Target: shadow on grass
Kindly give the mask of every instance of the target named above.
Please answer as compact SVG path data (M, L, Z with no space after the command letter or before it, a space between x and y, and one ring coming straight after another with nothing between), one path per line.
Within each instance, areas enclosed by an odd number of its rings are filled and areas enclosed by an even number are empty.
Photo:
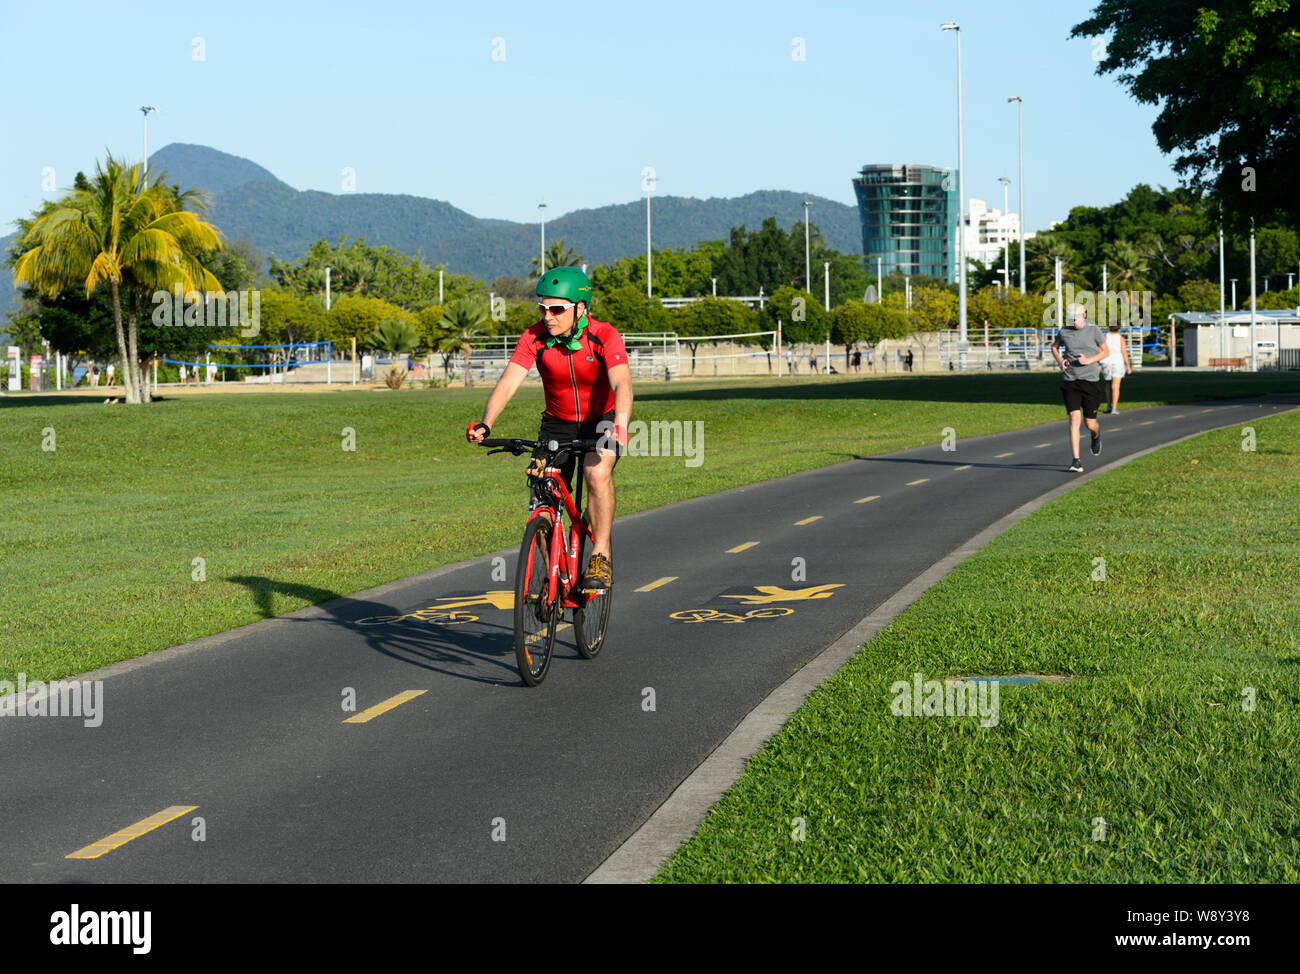
M247 587L262 618L276 618L273 603L276 596L312 602L312 615L294 618L283 617L285 621L306 625L319 624L323 619L360 638L367 648L396 660L451 677L494 685L513 683L522 687L515 662L513 620L507 615L507 624L488 621L486 614L501 612L490 607L483 613L473 609L460 613L466 621L446 624L405 617L403 610L384 603L342 596L331 590L257 576L236 576L225 580Z
M30 394L11 394L0 395L0 409L26 407L53 407L73 405L96 406L104 407L105 399L112 398L122 399L123 393L119 390L115 393L110 393L101 397L82 395L52 395L36 393Z

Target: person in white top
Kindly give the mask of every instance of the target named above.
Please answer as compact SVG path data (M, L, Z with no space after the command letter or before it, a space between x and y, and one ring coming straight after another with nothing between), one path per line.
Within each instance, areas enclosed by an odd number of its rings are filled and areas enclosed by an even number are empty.
M1119 331L1119 322L1112 322L1109 327L1105 340L1110 353L1101 363L1103 381L1108 383L1108 402L1106 412L1117 414L1121 380L1128 372L1128 348L1124 337Z

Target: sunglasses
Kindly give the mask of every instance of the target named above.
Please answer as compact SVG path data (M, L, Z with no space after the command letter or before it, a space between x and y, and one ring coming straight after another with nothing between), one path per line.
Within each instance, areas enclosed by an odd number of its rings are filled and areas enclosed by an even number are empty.
M552 315L557 317L563 314L575 305L570 304L552 305L548 305L538 301L538 305L544 312L548 312Z

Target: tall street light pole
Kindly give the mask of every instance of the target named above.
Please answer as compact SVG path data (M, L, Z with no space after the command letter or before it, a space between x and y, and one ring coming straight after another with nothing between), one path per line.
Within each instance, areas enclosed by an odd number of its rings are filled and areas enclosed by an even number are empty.
M811 291L810 265L809 230L809 207L813 204L808 200L804 200L803 204L805 211L805 276L806 290Z
M148 160L147 141L147 118L149 113L159 111L155 106L141 106L141 110L143 117L143 144L142 165L141 188L143 188L147 175Z
M1004 243L1004 285L1008 294L1010 293L1009 269L1009 234L1007 234ZM1007 211L1009 207L1009 183L1010 181L1008 177L999 177L999 181L1003 183L1004 191L1004 207L1003 216L1004 222L1007 217Z
M539 211L541 215L541 247L539 269L539 281L545 273L545 216L544 211L548 204L543 202L538 204Z
M647 298L652 297L651 252L651 198L656 180L655 175L651 175L643 177L643 184L646 192L647 240Z
M1018 225L1019 253L1019 285L1022 296L1026 293L1024 238L1024 189L1023 166L1023 99L1019 96L1008 97L1008 102L1018 102L1019 131L1019 202Z
M959 294L958 324L959 328L959 341L964 344L967 339L967 313L965 239L964 152L962 92L961 31L960 26L953 21L941 25L941 30L952 30L956 32L957 43L958 121L958 204L959 225L958 248L959 272L958 276Z

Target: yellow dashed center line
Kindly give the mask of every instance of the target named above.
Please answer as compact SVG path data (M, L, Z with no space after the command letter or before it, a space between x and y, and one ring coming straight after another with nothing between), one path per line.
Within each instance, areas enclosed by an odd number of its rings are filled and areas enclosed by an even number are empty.
M866 497L862 498L854 502L856 504L866 503L874 500L879 498L880 495L873 495Z
M394 696L364 711L345 719L343 723L365 723L414 698L427 692L427 690L409 690Z
M1213 411L1212 407L1201 411L1202 414L1207 413Z
M908 483L907 486L912 486L921 484L927 482L931 478L922 478Z
M1051 442L1047 442L1038 444L1033 448L1045 448L1051 446Z
M1011 456L1014 452L1006 452L997 455L994 457L999 459Z
M1187 415L1185 414L1177 414L1172 417L1173 418L1183 418Z
M1156 421L1146 421L1137 425L1141 426L1150 425L1154 423Z
M152 816L116 832L65 857L69 859L90 859L97 858L199 807L177 805L168 807Z
M636 592L648 592L667 584L672 581L677 580L678 576L666 576L633 591Z
M956 472L957 471L965 470L971 468L971 465L967 464L969 465L964 465L954 468Z
M757 546L760 542L754 541L745 543L728 550L728 553L737 553L742 552L752 547Z
M799 521L795 522L795 526L802 526L823 518L820 515L818 516L812 516Z

